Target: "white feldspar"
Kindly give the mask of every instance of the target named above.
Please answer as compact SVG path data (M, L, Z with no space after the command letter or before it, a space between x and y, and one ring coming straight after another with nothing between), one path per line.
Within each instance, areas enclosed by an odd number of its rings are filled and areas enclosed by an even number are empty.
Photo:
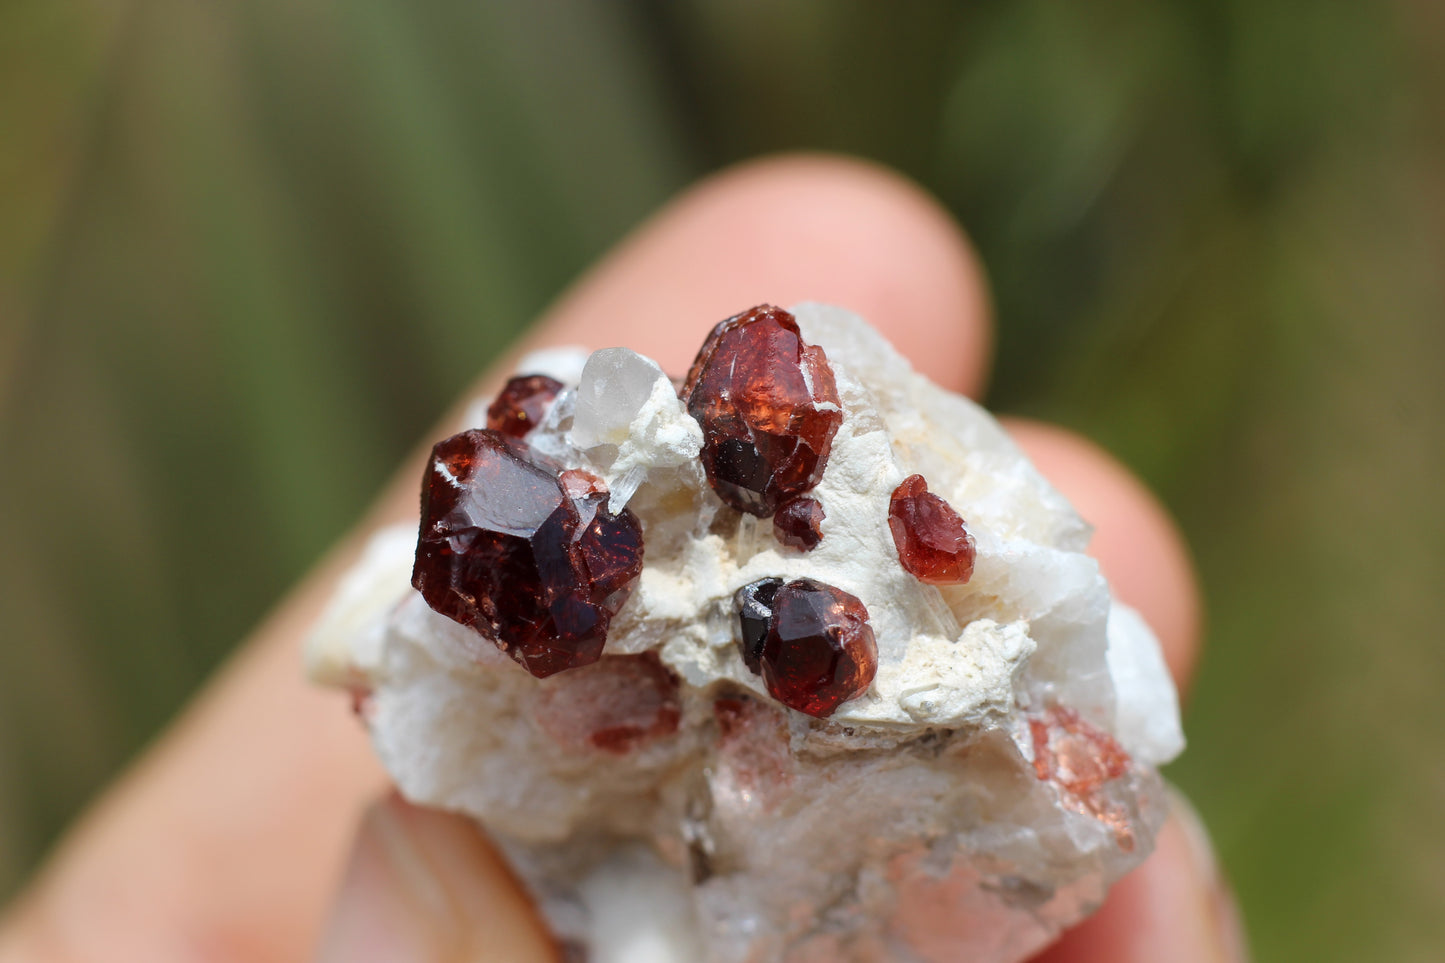
M526 358L518 374L547 373L567 385L527 443L558 463L598 474L643 523L646 562L638 585L610 628L607 654L655 653L680 682L678 732L618 753L587 748L561 731L558 712L589 684L589 666L538 681L477 634L433 612L409 585L416 526L380 531L315 629L307 667L318 682L369 692L364 715L381 759L408 799L476 816L498 840L561 937L594 961L757 963L832 960L1003 963L1022 960L1099 903L1108 885L1146 856L1164 814L1155 768L1182 750L1177 700L1156 641L1139 614L1113 601L1095 562L1082 553L1091 531L981 408L926 381L863 321L842 310L808 303L793 309L805 341L825 348L845 413L815 497L825 511L820 545L807 554L778 543L769 522L727 509L710 490L697 459L703 435L657 364L626 349L551 352ZM863 600L878 643L878 671L870 688L822 721L780 707L740 658L734 592L758 578L808 576ZM925 586L902 569L886 520L890 494L914 472L964 517L978 547L974 576L964 586Z

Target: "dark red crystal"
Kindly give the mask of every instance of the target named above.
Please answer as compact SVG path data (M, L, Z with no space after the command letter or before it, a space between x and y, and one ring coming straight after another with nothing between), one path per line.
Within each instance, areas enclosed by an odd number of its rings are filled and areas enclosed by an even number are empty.
M533 716L554 740L571 751L599 750L621 755L676 732L681 714L678 678L664 666L655 654L605 656L595 664L543 681Z
M412 582L434 610L478 631L537 677L598 661L612 618L625 602L642 569L642 528L632 511L608 512L606 487L583 473L566 473L566 490L556 468L520 441L490 429L465 431L435 445L423 484L421 525Z
M820 543L822 536L821 523L826 516L820 503L813 498L804 496L792 499L782 505L773 516L774 536L783 544L804 551L810 551Z
M964 520L945 500L927 491L927 483L922 475L916 474L905 479L892 494L889 509L889 524L901 564L905 570L923 582L936 585L965 584L972 575L976 551L974 539L966 529Z
M548 376L538 374L511 378L488 408L487 415L487 428L520 439L539 424L552 402L563 387L562 383Z
M857 597L825 583L806 578L791 581L778 588L771 602L771 622L759 656L761 673L770 694L784 705L812 716L825 717L831 714L839 705L862 694L872 682L877 669L876 643L866 608Z
M831 367L822 348L804 344L792 314L770 305L761 305L718 324L710 334L689 371L682 393L690 414L702 425L704 439L701 460L710 484L722 500L734 508L761 517L771 516L782 503L811 489L821 479L842 412Z

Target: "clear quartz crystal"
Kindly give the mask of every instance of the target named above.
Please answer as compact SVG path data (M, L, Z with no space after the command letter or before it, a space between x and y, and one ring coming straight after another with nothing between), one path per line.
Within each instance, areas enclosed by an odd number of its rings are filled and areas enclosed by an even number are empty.
M598 468L611 492L610 510L621 511L652 469L682 466L696 458L702 444L701 430L687 413L670 380L655 362L626 348L608 348L592 353L582 371L575 395L573 421L565 439Z
M379 532L311 637L307 666L318 682L371 692L366 718L379 756L408 799L473 815L493 834L563 941L595 963L878 961L1015 963L1097 907L1109 885L1147 856L1165 813L1158 767L1183 749L1176 697L1155 638L1137 613L1114 602L1096 564L1082 553L1090 531L983 410L923 379L865 322L840 309L805 304L791 310L804 343L824 349L843 411L821 479L809 493L825 511L825 536L807 553L779 543L771 522L722 504L698 464L703 434L655 363L622 348L596 352L579 371L576 354L522 363L567 385L527 443L560 467L597 474L640 520L646 544L641 578L611 624L602 662L538 680L478 634L434 612L408 584L416 527ZM741 656L737 590L763 579L816 579L861 602L876 642L877 672L865 691L818 719L782 706ZM967 584L927 585L903 569L889 525L889 497L914 473L965 519L977 553ZM632 685L639 691L621 710L607 694Z

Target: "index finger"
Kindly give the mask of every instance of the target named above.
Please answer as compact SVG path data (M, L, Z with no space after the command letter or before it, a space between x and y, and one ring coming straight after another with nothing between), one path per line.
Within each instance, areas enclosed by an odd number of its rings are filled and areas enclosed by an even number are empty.
M189 707L171 731L100 801L66 840L18 911L0 958L87 960L100 959L281 961L302 958L311 950L362 806L385 785L362 730L333 694L312 690L301 677L300 642L353 552L356 539L342 546L271 616ZM931 377L954 390L977 391L986 371L989 337L981 285L970 250L946 214L914 186L878 168L839 159L802 156L747 165L704 182L649 221L558 303L528 340L528 347L544 343L627 344L680 371L712 323L758 301L822 300L840 304L868 317ZM379 504L372 518L406 518L414 511L418 467L406 465Z

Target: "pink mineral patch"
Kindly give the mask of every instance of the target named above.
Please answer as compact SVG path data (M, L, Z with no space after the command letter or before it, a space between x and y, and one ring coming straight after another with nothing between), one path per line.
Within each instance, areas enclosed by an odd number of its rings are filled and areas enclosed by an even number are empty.
M622 755L676 732L681 716L678 679L651 652L638 655L603 656L597 663L548 678L539 684L539 696L533 710L533 718L550 737L569 751L582 752L597 750Z
M716 760L711 779L714 793L732 796L744 805L770 809L785 796L793 780L793 765L784 716L778 709L746 696L718 698L714 703L714 715L718 725L719 737Z
M1113 828L1120 847L1128 851L1134 848L1134 836L1126 814L1102 792L1106 784L1127 774L1131 765L1131 758L1111 735L1087 722L1074 710L1064 706L1053 706L1041 717L1031 717L1029 723L1034 752L1034 769L1038 780L1054 783L1065 795L1065 802L1076 811L1100 820Z

